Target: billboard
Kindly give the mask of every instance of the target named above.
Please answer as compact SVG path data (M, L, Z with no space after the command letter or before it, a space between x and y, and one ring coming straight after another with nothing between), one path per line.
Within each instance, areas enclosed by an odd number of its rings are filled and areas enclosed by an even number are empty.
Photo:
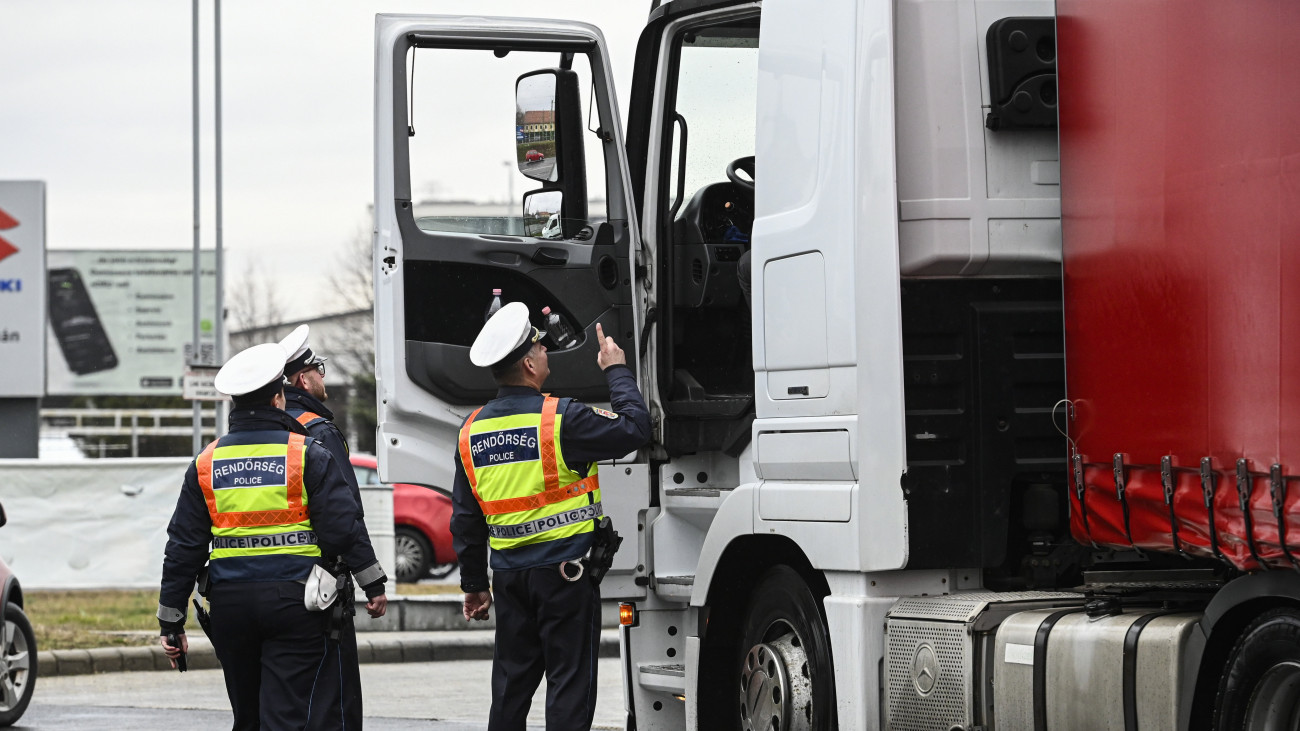
M0 378L0 398L38 398L45 393L45 236L44 221L45 185L38 181L0 181L0 362L5 377Z
M181 395L183 377L192 347L192 250L52 250L47 253L48 269L50 335L46 345L47 390L50 395ZM215 252L201 251L200 363L215 363Z

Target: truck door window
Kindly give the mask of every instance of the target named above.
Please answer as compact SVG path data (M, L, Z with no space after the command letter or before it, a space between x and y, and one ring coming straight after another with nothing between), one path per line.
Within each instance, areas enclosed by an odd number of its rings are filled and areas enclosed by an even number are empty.
M546 110L520 110L516 104L516 82L521 75L541 69L562 67L560 53L512 51L501 57L489 50L414 48L407 62L414 72L410 87L413 135L409 140L409 171L416 226L425 231L526 236L523 200L525 193L557 185L534 172L555 164L555 135ZM569 175L587 174L587 219L567 230L578 230L583 223L593 225L607 219L605 163L597 137L587 133L586 171L567 171ZM571 62L581 90L591 90L590 62L586 55L576 54ZM581 93L582 113L569 123L585 128L592 94ZM523 174L520 165L526 165L530 175Z
M687 135L685 190L688 198L710 183L726 180L725 169L733 160L754 154L758 51L758 30L757 19L741 25L716 26L686 32L677 39L678 65L675 110L686 121ZM676 181L681 172L677 169L681 140L679 133L673 140L672 173L671 180Z
M738 173L739 181L729 179L728 168L740 159L752 163L755 149L759 24L757 14L685 29L672 37L670 82L661 132L665 149L659 168L670 172L660 179L658 217L664 245L658 250L669 277L665 294L673 305L663 309L658 355L662 372L673 374L659 385L666 413L664 443L670 454L716 450L738 453L748 439L748 419L752 418L754 382L749 307L738 271L748 250L754 215L753 178ZM702 418L716 425L706 429L698 426Z

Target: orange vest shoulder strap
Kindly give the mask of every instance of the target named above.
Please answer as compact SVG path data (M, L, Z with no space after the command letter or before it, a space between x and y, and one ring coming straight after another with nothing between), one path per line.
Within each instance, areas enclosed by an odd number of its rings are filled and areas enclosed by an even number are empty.
M477 501L482 502L478 495L476 475L470 447L470 431L472 423L481 411L481 406L470 415L461 428L459 438L459 451L463 469Z
M311 422L317 419L324 419L319 415L310 411L306 411L296 417L299 424L305 427Z
M547 395L544 399L538 437L544 481L544 493L551 493L559 488L559 476L555 425L559 399Z

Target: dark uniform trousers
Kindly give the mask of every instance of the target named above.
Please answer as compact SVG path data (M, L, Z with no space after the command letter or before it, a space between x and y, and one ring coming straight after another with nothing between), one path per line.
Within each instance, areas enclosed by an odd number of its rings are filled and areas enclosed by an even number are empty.
M547 731L580 731L590 728L595 711L600 623L600 590L585 576L574 582L564 581L555 565L516 571L497 570L493 575L493 592L497 621L489 731L524 731L532 697L545 673L547 682L546 725Z
M303 604L304 584L290 581L215 583L210 592L213 645L223 668L227 690L234 715L233 731L277 731L281 729L345 729L342 712L341 665L337 643L330 643L326 635L328 612L309 612Z

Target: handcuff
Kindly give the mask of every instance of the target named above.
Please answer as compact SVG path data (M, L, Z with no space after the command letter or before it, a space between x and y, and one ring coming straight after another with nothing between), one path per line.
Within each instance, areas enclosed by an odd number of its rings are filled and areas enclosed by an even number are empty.
M582 559L576 559L574 560L561 562L558 566L559 573L563 579L569 582L575 582L581 579L585 572L585 565ZM576 572L571 576L569 572L576 568Z

